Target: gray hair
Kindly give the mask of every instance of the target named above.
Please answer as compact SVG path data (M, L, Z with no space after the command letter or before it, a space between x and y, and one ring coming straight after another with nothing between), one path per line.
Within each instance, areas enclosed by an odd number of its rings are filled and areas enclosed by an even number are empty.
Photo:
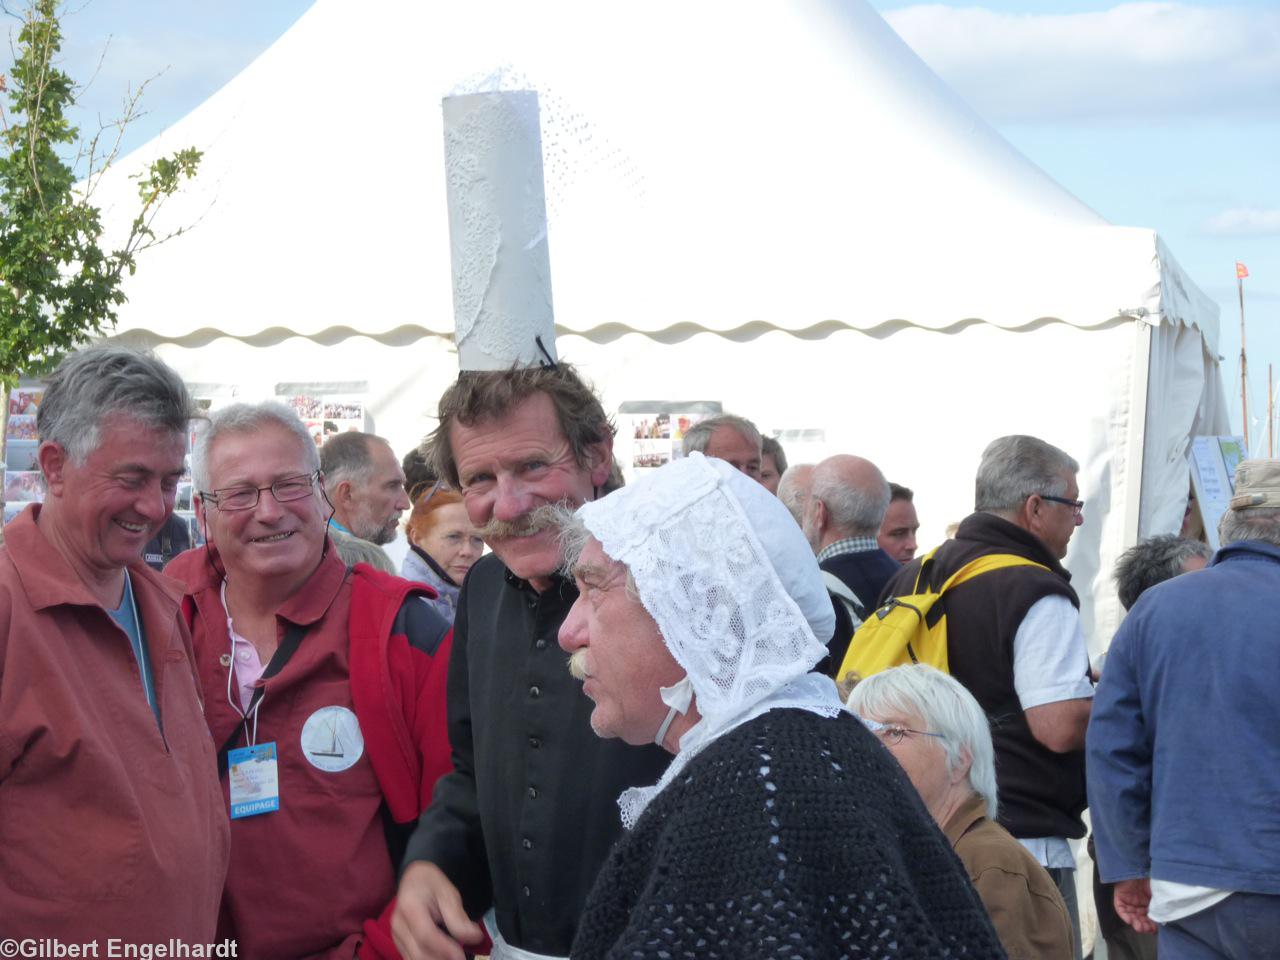
M381 547L369 541L347 534L335 529L330 529L329 534L339 558L350 567L362 562L386 573L398 575L393 562Z
M858 682L849 695L845 706L853 713L871 718L891 713L918 715L927 731L940 734L949 772L959 769L967 755L971 763L967 777L970 788L985 800L989 820L997 819L998 808L993 746L988 719L972 694L956 679L926 664L911 664L888 669Z
M798 523L802 525L804 509L811 493L812 472L815 468L815 464L806 463L792 465L781 476L776 495Z
M564 577L571 578L584 550L593 536L584 522L574 509L564 504L555 504L553 508L555 515L554 524L559 533L561 560L560 572ZM638 588L630 569L624 565L626 572L625 587L628 595L632 600L641 601Z
M1153 586L1183 573L1183 562L1193 557L1209 558L1213 553L1204 542L1171 534L1150 537L1124 551L1117 562L1114 573L1120 601L1126 610L1130 609L1143 592Z
M712 433L718 428L724 426L731 428L759 447L763 447L763 441L758 429L749 419L726 413L705 419L695 424L685 432L682 446L683 452L686 456L693 452L705 453L710 442Z
M325 476L328 487L333 490L338 483L346 481L354 485L369 480L373 466L372 444L381 443L390 446L383 438L368 433L349 431L337 434L328 440L320 451L320 466Z
M852 484L838 464L829 459L815 467L812 480L811 497L819 500L826 506L832 529L846 536L874 536L878 533L890 502L890 486L877 467L867 461L874 471L875 482L869 487Z
M785 453L779 441L772 437L764 437L761 442L762 452L762 456L772 456L774 460L775 466L779 475L785 473L788 467Z
M127 417L149 428L185 435L188 425L198 415L184 382L174 371L155 356L115 345L103 344L89 347L66 356L48 378L43 400L37 412L37 430L42 441L56 442L64 449L73 463L80 465L101 442L101 424L111 415Z
M1010 435L993 440L983 452L975 483L975 510L980 512L1003 513L1018 511L1031 495L1064 497L1069 483L1060 475L1065 472L1074 474L1079 471L1079 464L1061 449L1035 437L1024 435Z
M1245 540L1256 540L1280 547L1280 508L1255 508L1229 509L1224 513L1219 525L1219 541L1222 546Z
M257 404L237 403L213 412L209 417L207 425L197 433L195 445L192 454L192 470L195 489L198 493L212 491L212 481L209 472L209 456L217 439L225 434L238 433L252 433L265 426L277 426L293 434L300 441L309 473L320 469L319 455L312 437L294 409L276 401L265 401Z

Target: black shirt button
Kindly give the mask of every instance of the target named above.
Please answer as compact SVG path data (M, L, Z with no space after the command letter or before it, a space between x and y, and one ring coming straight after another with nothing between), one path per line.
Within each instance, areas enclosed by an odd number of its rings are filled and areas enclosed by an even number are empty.
M539 687L535 685L530 687L529 693L530 697L535 699L539 697L541 692Z
M527 791L528 797L531 799L536 799L538 796L538 791L536 787L530 786Z
M541 650L545 649L548 646L547 641L543 638L538 638L535 643L536 649Z
M525 897L529 897L531 894L531 889L526 885L522 887L522 893Z
M522 845L525 850L530 850L533 848L533 844L531 840L525 837L522 841Z
M528 741L529 745L532 749L536 749L540 748L541 744L541 739L535 736L531 736Z

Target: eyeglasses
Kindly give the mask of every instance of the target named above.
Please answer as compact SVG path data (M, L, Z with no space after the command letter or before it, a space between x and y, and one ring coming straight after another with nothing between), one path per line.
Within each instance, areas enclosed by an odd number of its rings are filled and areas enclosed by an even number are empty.
M860 721L876 736L884 743L889 746L898 746L907 735L913 735L933 737L940 739L945 739L944 735L936 733L907 728L897 724L887 724L865 717L859 717Z
M1082 514L1085 504L1083 500L1074 500L1066 498L1040 494L1041 499L1070 506L1075 514Z
M426 484L418 485L413 492L410 493L410 500L415 501L418 507L425 507L431 500L437 492L443 490L447 491L451 488L442 480L437 480L431 486L425 495L421 496L422 487ZM422 497L419 501L418 496Z
M262 492L270 490L276 501L280 503L300 500L313 494L315 481L319 475L319 470L308 474L284 478L264 487L242 487L224 488L209 492L201 491L200 495L202 499L227 512L248 510L257 506Z

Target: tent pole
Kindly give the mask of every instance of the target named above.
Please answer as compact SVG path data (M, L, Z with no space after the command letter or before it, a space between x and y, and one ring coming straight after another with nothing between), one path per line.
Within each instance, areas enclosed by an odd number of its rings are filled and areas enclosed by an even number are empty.
M1268 446L1268 458L1275 458L1274 443L1274 432L1273 428L1274 420L1274 398L1273 375L1273 366L1270 362L1268 365L1268 406L1267 410Z
M1241 323L1241 354L1240 358L1241 380L1242 425L1245 450L1245 456L1249 457L1249 430L1248 411L1246 387L1247 365L1245 345L1245 320L1242 279L1237 276Z

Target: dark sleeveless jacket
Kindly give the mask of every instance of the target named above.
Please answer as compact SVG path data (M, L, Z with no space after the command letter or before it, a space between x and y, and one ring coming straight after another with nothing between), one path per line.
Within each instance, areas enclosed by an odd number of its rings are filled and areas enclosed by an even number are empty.
M1051 595L1065 596L1078 608L1079 600L1069 583L1070 575L1036 536L993 514L977 512L961 522L955 538L939 547L926 580L935 587L970 560L992 553L1009 553L1029 559L1050 568L1017 567L990 572L953 588L930 614L947 616L949 672L973 694L991 721L1000 807L999 822L1016 837L1082 837L1085 832L1080 816L1086 805L1083 750L1056 754L1033 737L1014 687L1014 639L1019 626L1034 602ZM910 562L887 586L884 597L912 592L922 560Z

